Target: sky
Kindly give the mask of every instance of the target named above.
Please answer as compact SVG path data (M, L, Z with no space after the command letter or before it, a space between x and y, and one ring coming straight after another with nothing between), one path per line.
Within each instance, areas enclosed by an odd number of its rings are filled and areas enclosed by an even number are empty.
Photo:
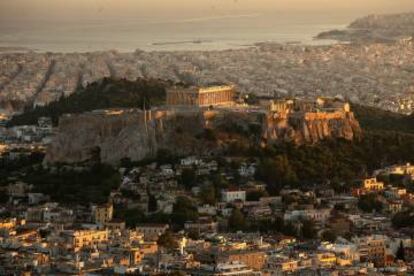
M340 15L345 13L357 16L376 13L390 13L414 11L414 0L0 0L0 19L4 20L13 19L52 19L57 20L82 18L131 17L147 17L152 16L156 17L165 16L175 18L197 16L209 16L235 14L265 13L280 12L307 12L330 13L334 12Z

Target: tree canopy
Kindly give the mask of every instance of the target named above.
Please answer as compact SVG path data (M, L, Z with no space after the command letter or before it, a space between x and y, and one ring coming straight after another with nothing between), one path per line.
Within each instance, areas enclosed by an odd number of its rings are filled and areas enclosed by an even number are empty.
M78 88L74 93L67 97L63 97L56 101L50 103L44 106L38 106L34 108L28 107L22 114L14 116L8 126L36 124L39 117L51 117L56 126L60 116L67 113L80 113L99 109L118 108L135 108L148 109L155 105L160 105L165 102L166 94L166 89L171 83L155 79L138 79L135 81L130 81L123 79L117 79L105 78L101 80L93 83L84 88Z

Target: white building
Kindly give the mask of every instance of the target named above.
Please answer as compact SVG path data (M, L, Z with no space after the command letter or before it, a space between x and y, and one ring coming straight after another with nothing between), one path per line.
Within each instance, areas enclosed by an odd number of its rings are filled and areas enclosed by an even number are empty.
M397 175L408 175L412 178L410 179L414 179L414 165L408 163L404 165L396 165L392 166L382 169L378 170L374 172L374 176L383 175L388 175L392 174Z
M207 275L216 276L214 275L221 276L242 276L253 275L253 270L249 268L245 265L241 263L237 262L233 262L229 263L222 263L215 265L201 265L199 269L191 272L191 275L198 276L203 276Z
M316 222L323 223L324 223L328 220L331 215L331 209L327 208L325 209L313 209L297 210L287 211L284 215L284 220L287 221L308 220L312 220Z
M246 191L240 190L223 190L221 193L221 197L223 202L229 203L233 202L237 200L246 201Z

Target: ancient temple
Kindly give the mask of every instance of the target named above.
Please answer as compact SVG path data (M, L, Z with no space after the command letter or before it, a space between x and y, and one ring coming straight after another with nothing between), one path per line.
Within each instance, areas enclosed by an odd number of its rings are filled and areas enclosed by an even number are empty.
M195 106L204 107L222 105L231 105L233 102L235 91L234 86L228 85L222 86L213 86L204 88L196 87L182 88L184 87L174 87L167 90L167 104L170 105Z

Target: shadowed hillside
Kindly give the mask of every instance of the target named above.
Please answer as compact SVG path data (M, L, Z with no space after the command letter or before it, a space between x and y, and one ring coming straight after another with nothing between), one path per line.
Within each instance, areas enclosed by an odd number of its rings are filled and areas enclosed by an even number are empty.
M154 105L159 105L164 103L166 95L165 88L172 84L170 82L153 79L137 79L136 81L120 80L106 78L102 80L91 84L85 88L82 88L68 97L60 99L45 106L27 110L22 114L14 116L8 126L35 124L37 123L38 118L43 116L52 117L54 123L56 126L60 116L67 113L80 113L97 109L118 108L149 108Z
M353 105L352 108L354 112L356 117L359 121L361 126L364 130L376 131L391 131L409 133L414 134L414 115L408 116L387 111L377 108L358 105Z

